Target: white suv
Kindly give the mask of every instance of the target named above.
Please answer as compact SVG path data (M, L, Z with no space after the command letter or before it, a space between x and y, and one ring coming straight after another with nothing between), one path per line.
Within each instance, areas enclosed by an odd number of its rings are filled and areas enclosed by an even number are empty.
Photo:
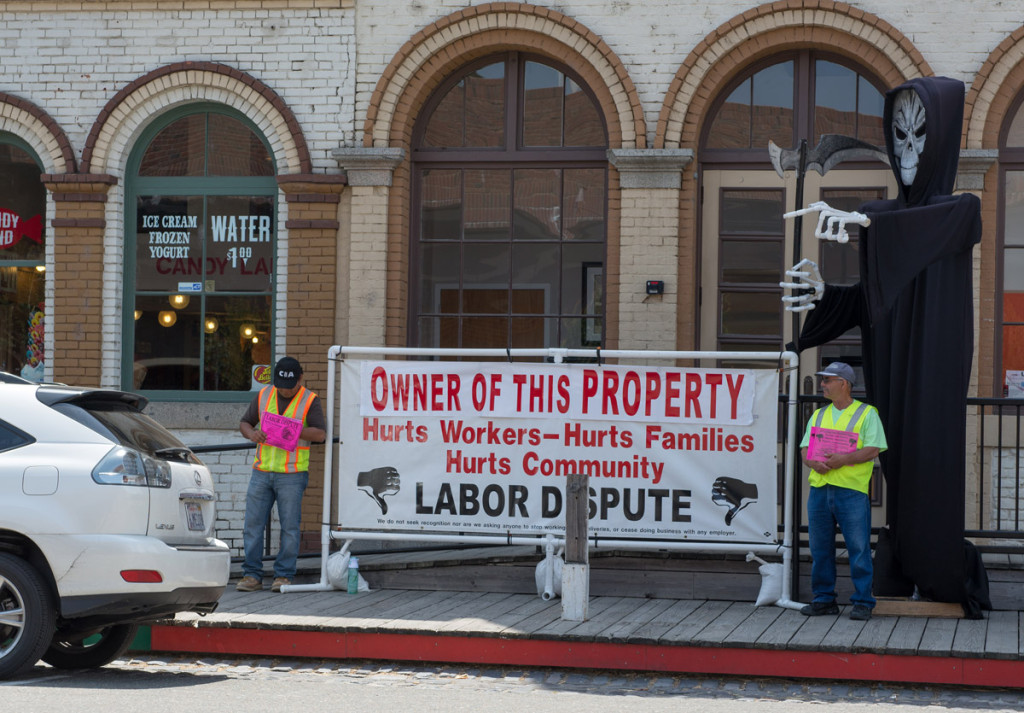
M119 391L34 384L0 371L0 679L13 676L42 660L61 668L101 667L123 653L135 636L139 623L186 611L213 612L229 578L230 548L213 536L215 494L211 472L180 441L142 411L147 402L142 396Z

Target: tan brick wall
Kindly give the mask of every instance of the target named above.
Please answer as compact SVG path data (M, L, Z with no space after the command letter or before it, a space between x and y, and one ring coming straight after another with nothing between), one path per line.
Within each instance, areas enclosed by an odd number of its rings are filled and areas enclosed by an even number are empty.
M676 349L676 300L679 287L673 267L678 261L678 204L679 190L672 188L621 188L619 290L613 294L618 294L619 327L618 341L627 348L669 350ZM647 279L660 279L666 282L664 295L646 295L645 288Z
M997 149L1000 131L1024 85L1024 28L1019 28L996 48L982 66L965 99L965 148ZM1002 378L996 371L997 353L995 348L997 337L997 320L1001 311L996 290L1002 265L998 232L999 192L999 172L997 163L987 172L982 200L982 222L983 230L977 290L978 294L978 349L976 353L976 368L978 372L978 396L1002 396Z
M697 202L699 184L692 171L684 171L679 197L679 230L678 263L677 276L680 284L677 295L677 350L693 350L697 344L699 306L696 294L696 286L699 281L698 217Z
M376 346L385 344L385 326L387 321L388 291L388 252L387 245L389 188L385 186L356 186L351 188L352 196L349 272L352 277L349 284L349 343L356 346ZM403 282L407 279L404 273L393 277Z
M980 196L982 205L982 240L975 260L978 265L975 284L977 317L976 329L978 336L974 368L978 375L976 395L983 397L1002 396L1002 382L996 379L995 369L997 354L994 346L996 338L996 323L999 307L995 289L1002 263L998 248L998 168L994 165L986 176L984 193Z
M621 272L622 236L621 226L622 204L622 191L620 187L618 173L609 169L608 184L607 231L607 247L605 273L605 287L607 295L618 295L622 289ZM605 348L614 349L622 346L619 300L609 298L605 307L605 320L603 338Z
M338 220L339 198L345 184L339 176L317 176L283 176L278 179L288 204L288 230L287 299L289 319L287 339L287 354L298 359L303 366L306 386L320 395L324 409L327 409L327 356L329 348L336 343L335 327L336 315ZM320 546L320 525L323 513L324 483L324 447L313 446L310 455L310 476L302 511L303 551L318 551Z
M43 179L56 207L52 224L54 307L48 321L57 348L48 356L53 380L83 386L100 386L102 369L102 293L104 262L103 238L106 225L105 214L107 192L114 181L111 176L45 175Z

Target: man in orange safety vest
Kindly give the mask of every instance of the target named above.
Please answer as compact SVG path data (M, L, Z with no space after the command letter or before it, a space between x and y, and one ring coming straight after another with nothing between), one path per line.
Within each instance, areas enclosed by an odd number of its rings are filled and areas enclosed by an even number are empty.
M326 425L319 397L305 387L302 366L296 359L286 356L278 361L274 368L272 385L263 388L252 400L240 422L241 435L258 445L247 492L243 534L244 552L243 577L235 587L242 592L263 590L263 542L266 525L275 501L280 522L280 546L274 562L274 579L271 589L276 592L294 579L299 549L302 498L308 482L309 442L322 443L326 438Z

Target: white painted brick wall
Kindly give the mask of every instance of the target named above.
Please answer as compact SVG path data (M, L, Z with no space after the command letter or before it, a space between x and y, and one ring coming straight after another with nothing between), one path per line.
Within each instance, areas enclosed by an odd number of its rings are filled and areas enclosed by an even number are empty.
M104 103L128 82L157 67L183 60L222 62L254 75L281 95L298 117L308 140L316 171L337 170L329 151L335 147L359 145L369 99L383 70L405 42L426 25L475 2L452 0L393 0L386 2L357 2L355 9L198 10L113 12L0 10L0 41L5 59L0 67L0 90L29 99L50 113L67 132L80 156L88 130ZM740 0L717 0L696 4L648 0L573 0L555 3L538 2L571 17L604 39L627 67L642 102L649 134L654 131L664 96L680 64L700 41L717 27L757 4ZM853 4L890 22L916 45L936 73L959 78L969 83L989 53L1024 21L1017 3L976 0L939 0L925 5L907 0L867 0Z
M602 38L625 64L641 98L649 135L653 136L661 106L672 78L691 51L711 32L734 17L763 3L740 0L715 0L699 3L647 0L569 0L554 3L537 0L533 3L564 13ZM1019 3L984 0L938 0L924 4L910 0L858 0L850 4L885 20L910 39L936 73L960 79L968 84L992 50L1024 22ZM359 41L357 115L363 117L379 76L401 46L423 27L464 7L485 4L485 0L462 2L455 0L409 0L405 2L358 2L356 10Z
M354 11L337 9L229 11L196 10L119 12L69 11L44 12L4 11L0 5L0 42L4 58L0 68L0 90L29 100L48 112L66 130L79 158L89 131L106 102L127 84L155 68L181 61L211 61L225 64L255 76L282 97L301 123L316 172L338 171L330 153L332 149L353 143L357 123L354 118Z
M676 348L675 304L678 291L674 272L666 274L666 266L676 265L678 257L678 191L674 189L623 189L621 198L620 279L623 285L619 303L619 338L633 348L661 350ZM666 281L665 294L650 296L646 294L644 287L647 279L661 279Z

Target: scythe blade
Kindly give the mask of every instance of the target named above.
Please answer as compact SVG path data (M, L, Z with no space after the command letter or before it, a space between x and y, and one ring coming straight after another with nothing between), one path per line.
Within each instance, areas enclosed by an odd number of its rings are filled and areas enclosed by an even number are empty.
M847 136L831 134L827 134L822 136L817 146L807 154L807 169L813 169L823 176L836 165L842 162L854 160L877 160L889 165L889 159L885 150L866 142Z
M800 149L782 149L769 140L768 149L772 164L779 176L784 177L785 170L814 170L822 176L841 162L852 160L878 160L888 165L889 161L887 153L882 149L874 145L852 137L833 134L824 134L814 149L808 151L805 166L800 166Z

